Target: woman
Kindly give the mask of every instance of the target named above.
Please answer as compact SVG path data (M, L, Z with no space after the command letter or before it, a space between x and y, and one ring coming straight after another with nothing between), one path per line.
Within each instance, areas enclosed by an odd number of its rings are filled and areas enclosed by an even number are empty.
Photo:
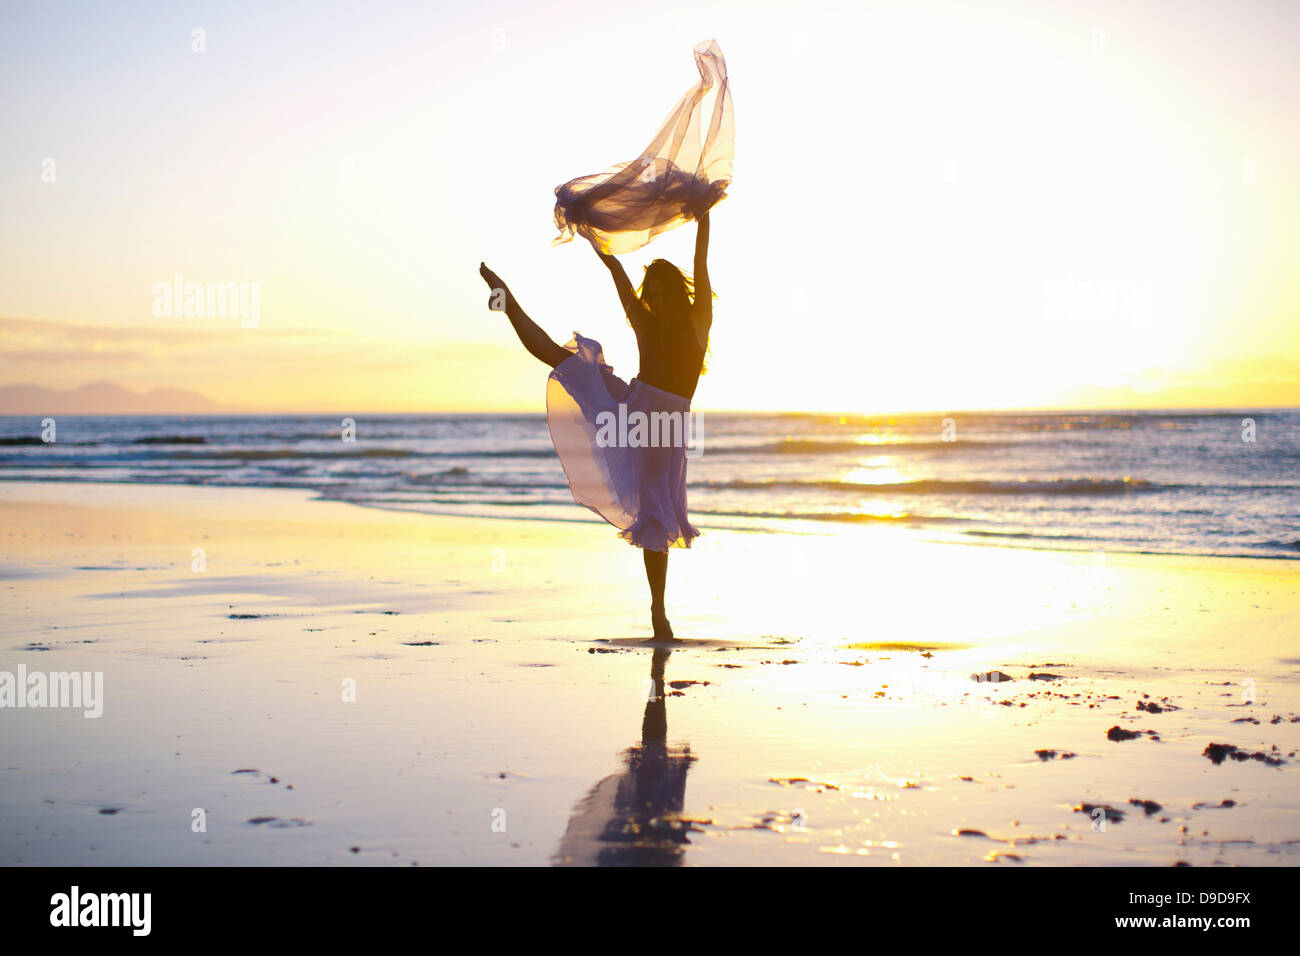
M548 418L553 440L576 499L620 529L620 536L641 549L652 599L651 612L654 640L674 640L664 602L668 547L688 547L699 532L689 523L686 505L686 437L690 405L703 367L712 319L712 292L707 269L709 218L707 207L698 212L693 281L668 261L656 258L647 268L638 296L617 258L592 245L609 270L629 323L636 334L641 366L631 384L625 383L605 364L599 343L576 334L570 347L560 346L530 319L498 276L481 263L480 273L492 290L488 308L505 312L525 349L553 369L548 384ZM627 412L666 413L679 417L678 441L669 446L610 446L601 440L600 424L622 404Z

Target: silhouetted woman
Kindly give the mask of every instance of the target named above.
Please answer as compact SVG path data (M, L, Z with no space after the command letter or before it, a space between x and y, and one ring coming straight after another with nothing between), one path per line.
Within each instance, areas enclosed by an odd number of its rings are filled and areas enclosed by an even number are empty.
M524 312L503 281L483 263L479 271L491 289L489 308L505 311L525 349L553 370L548 380L547 411L552 438L575 499L620 529L620 537L641 548L652 599L651 616L655 640L673 640L664 600L668 548L688 546L699 533L689 522L686 503L686 450L694 435L689 409L704 363L712 317L712 293L707 268L709 217L707 208L698 212L693 281L670 262L657 258L646 269L641 288L635 291L619 260L592 245L610 272L625 313L635 333L640 357L639 372L629 385L605 364L599 343L575 333L568 347L558 345ZM638 411L649 426L638 435L635 426ZM610 428L621 416L631 427Z

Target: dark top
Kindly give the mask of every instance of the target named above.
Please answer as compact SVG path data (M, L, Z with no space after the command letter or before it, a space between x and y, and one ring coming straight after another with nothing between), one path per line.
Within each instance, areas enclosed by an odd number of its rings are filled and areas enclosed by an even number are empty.
M642 308L641 314L633 318L633 328L636 335L640 356L640 369L636 378L645 383L689 400L693 398L704 361L705 349L701 346L690 315L676 320L663 321Z

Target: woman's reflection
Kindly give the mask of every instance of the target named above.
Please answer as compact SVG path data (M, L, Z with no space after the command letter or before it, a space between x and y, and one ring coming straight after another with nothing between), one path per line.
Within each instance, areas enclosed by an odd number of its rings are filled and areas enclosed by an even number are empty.
M576 806L553 862L560 866L668 866L681 864L688 841L689 821L681 819L688 766L695 760L688 746L668 748L664 673L670 649L655 649L653 655L640 743L621 754L625 768L597 783Z

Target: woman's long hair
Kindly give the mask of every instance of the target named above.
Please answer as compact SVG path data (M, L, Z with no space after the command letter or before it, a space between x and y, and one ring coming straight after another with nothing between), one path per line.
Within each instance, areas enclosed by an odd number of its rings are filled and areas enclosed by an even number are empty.
M655 259L645 269L642 284L636 290L637 297L641 298L646 282L653 278L658 280L664 292L668 314L679 317L683 321L690 321L690 313L695 301L695 289L693 277L683 271L667 260ZM711 346L706 342L705 357L701 365L701 374L708 373L707 360L711 355ZM711 291L711 297L716 298L716 292Z

